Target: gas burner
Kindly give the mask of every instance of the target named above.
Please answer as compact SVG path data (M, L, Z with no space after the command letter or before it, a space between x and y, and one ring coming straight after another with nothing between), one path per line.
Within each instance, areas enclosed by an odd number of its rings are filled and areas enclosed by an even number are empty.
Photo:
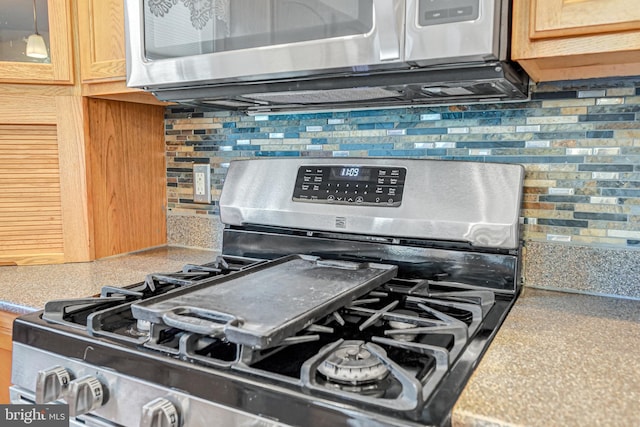
M415 328L415 324L403 321L397 320L389 320L387 325L391 328L395 330L402 330ZM394 334L391 338L401 341L413 341L417 338L415 334ZM410 310L401 309L393 311L389 313L393 315L398 315L414 317L418 317L418 313Z
M149 321L141 320L138 319L135 325L134 325L126 331L130 336L135 337L145 337L149 336L150 332L151 324Z
M368 349L364 347L364 341L353 340L349 341L345 341L327 357L317 369L323 375L329 380L340 384L359 385L373 383L382 380L388 375L389 371L384 365L378 357L371 353ZM380 354L386 357L386 352L380 347L374 344L369 344Z

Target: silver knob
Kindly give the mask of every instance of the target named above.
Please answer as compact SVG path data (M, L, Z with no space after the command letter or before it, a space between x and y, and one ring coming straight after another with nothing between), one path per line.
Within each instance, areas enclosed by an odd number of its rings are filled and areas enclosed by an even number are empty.
M35 399L37 404L43 404L57 400L64 394L71 380L71 375L68 370L60 366L54 366L54 367L44 370L38 372L36 382L36 389Z
M98 408L103 405L106 401L104 394L103 386L96 377L89 375L73 381L69 384L68 392L66 398L69 405L69 415L75 417L86 413Z
M143 406L142 413L141 427L179 427L179 413L175 405L166 398L158 398Z

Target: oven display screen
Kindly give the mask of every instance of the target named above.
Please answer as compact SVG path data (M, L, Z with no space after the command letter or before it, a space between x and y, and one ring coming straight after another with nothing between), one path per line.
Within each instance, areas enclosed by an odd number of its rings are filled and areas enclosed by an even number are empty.
M318 166L310 165L299 167L293 194L293 201L332 204L343 204L357 206L397 207L401 205L407 169L403 167L391 166L325 165Z
M371 168L363 168L355 166L347 166L345 167L337 167L331 168L330 173L331 179L344 179L356 181L369 181L371 177Z

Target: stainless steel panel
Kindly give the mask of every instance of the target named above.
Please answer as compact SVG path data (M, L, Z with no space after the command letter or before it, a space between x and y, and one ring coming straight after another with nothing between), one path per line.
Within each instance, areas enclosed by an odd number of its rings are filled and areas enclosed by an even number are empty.
M521 200L524 169L521 165L408 159L344 158L326 159L294 158L234 161L230 165L220 200L221 222L231 225L253 224L345 233L464 242L480 247L514 249L519 246L519 212ZM298 202L291 200L298 170L302 165L333 165L406 167L407 171L402 204L398 207L352 206Z
M267 348L279 344L281 340L296 333L315 321L327 315L395 276L398 267L391 265L324 260L314 256L292 255L231 275L223 276L218 279L167 293L135 303L131 307L134 318L164 324L200 334L225 336L228 341L257 348Z
M425 0L407 0L407 6L405 56L406 61L414 61L420 65L447 64L477 61L482 62L494 60L506 60L506 50L508 39L501 40L501 27L508 28L509 23L503 17L503 13L507 11L507 2L503 0L479 0L479 17L466 21L429 25L420 25L421 20L418 14L420 2Z
M145 38L143 24L143 0L126 0L125 11L127 46L127 82L129 86L150 88L162 86L195 85L205 82L229 79L247 81L275 76L280 77L301 76L336 70L348 71L355 67L367 67L399 60L404 50L403 24L404 16L404 0L371 1L370 5L373 9L373 28L366 33L342 37L332 37L296 43L277 43L267 46L171 58L154 60L146 58L144 48Z
M13 342L13 356L11 402L15 404L24 404L33 403L35 398L34 388L38 371L60 365L70 370L76 378L86 375L96 375L108 390L108 399L104 405L88 414L70 420L71 425L103 426L115 424L130 427L140 425L143 406L160 397L168 399L175 404L179 411L183 427L198 427L211 425L257 427L267 427L286 426L277 421L244 412L193 396L186 392L143 381L134 377L123 375L111 369L94 366L85 362L64 357L19 343ZM66 403L64 398L53 403ZM87 352L93 349L88 346Z

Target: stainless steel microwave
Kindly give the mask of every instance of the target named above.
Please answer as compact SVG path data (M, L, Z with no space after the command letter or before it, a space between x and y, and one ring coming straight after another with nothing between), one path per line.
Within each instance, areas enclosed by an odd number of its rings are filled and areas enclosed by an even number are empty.
M385 105L517 100L527 98L527 75L508 59L511 0L142 0L126 0L127 85L154 92L158 99L186 103L196 102L216 107L261 111L289 109Z

